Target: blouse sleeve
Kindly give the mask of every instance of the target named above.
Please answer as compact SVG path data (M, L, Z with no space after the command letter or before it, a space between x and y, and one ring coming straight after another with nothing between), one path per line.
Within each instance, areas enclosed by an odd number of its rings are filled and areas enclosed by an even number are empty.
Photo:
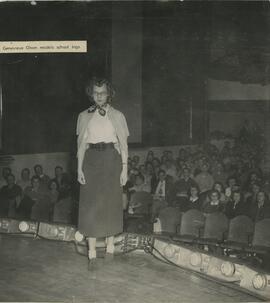
M121 113L121 121L122 127L126 137L128 137L130 135L126 120L126 119L123 113Z
M79 135L81 130L81 115L80 113L77 120L76 135Z

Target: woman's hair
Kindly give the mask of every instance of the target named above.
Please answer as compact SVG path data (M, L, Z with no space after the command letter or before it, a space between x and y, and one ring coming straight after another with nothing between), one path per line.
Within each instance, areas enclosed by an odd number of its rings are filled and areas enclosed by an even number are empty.
M215 190L215 186L218 185L222 186L221 187L221 192L224 193L225 189L224 190L224 186L222 182L217 182L219 181L215 182L212 188L214 190Z
M104 78L100 78L94 77L92 78L87 80L85 85L86 93L88 96L92 97L93 91L93 87L96 86L100 87L104 85L106 85L107 89L109 95L108 102L112 102L111 101L115 94L115 92L114 88L113 88L111 83L106 79Z
M264 201L267 203L269 203L269 197L267 193L265 191L259 190L257 194L256 195L256 200L258 203L258 195L261 193L263 193L265 198Z
M211 198L212 194L216 193L218 195L218 199L220 199L220 192L216 190L210 190L209 194L208 195L211 201Z
M194 185L191 185L188 191L188 196L191 196L191 190L192 188L196 188L198 196L200 195L200 189L198 185L196 184L192 184Z

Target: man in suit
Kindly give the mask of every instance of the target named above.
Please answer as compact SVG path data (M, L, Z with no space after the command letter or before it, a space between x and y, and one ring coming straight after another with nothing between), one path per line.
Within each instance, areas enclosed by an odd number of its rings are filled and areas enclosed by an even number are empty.
M161 209L165 208L171 205L172 203L173 198L172 192L173 194L173 184L172 177L166 175L166 173L164 170L160 170L158 174L158 178L155 185L154 186L154 190L152 210L152 220L155 221Z

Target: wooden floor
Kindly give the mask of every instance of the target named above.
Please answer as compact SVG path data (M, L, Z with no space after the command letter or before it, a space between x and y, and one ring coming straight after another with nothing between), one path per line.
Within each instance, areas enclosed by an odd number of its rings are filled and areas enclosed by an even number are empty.
M116 257L112 263L106 264L101 264L97 271L93 272L88 271L86 258L76 253L73 244L69 243L40 240L4 235L0 235L0 301L29 301L34 302L38 301L93 302L171 302L254 302L259 300L244 293L231 289L201 278L170 265L165 264L144 253L130 253L126 255Z

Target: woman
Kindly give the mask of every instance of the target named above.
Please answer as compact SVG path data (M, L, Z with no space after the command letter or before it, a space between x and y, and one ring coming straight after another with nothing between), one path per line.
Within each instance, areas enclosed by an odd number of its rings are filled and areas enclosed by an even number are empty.
M196 185L194 184L190 187L188 195L189 194L188 202L186 210L192 209L196 209L200 210L202 206L202 201L199 195L199 187Z
M232 193L232 197L230 201L226 204L225 211L226 216L230 219L240 215L247 215L247 206L244 201L242 193L239 191L235 191Z
M125 185L127 181L127 169L128 151L127 140L129 133L125 117L121 112L113 108L110 103L114 94L111 84L107 80L94 78L86 85L86 92L90 100L93 99L94 103L90 108L79 114L77 125L78 145L78 180L81 184L80 193L78 227L81 233L88 237L89 249L88 253L89 263L91 266L96 264L96 238L102 237L106 237L107 244L105 258L112 259L114 251L114 235L123 232L123 215L122 192L121 186Z
M257 222L266 218L270 218L270 205L269 198L266 193L260 190L257 194L256 199L256 203L251 204L249 208L249 217L255 222Z
M22 189L23 190L25 190L26 187L31 186L30 171L30 169L26 168L24 168L21 172L21 179L16 182L18 186L19 185Z
M210 213L219 212L223 211L222 205L220 201L220 192L216 190L212 190L209 195L209 201L202 207L202 211L205 213Z
M51 204L49 198L48 191L45 191L43 186L41 184L40 180L38 176L33 176L31 179L31 186L25 188L23 201L22 202L22 210L25 211L31 210L31 214L30 216L32 220L39 221L49 221L50 217Z

